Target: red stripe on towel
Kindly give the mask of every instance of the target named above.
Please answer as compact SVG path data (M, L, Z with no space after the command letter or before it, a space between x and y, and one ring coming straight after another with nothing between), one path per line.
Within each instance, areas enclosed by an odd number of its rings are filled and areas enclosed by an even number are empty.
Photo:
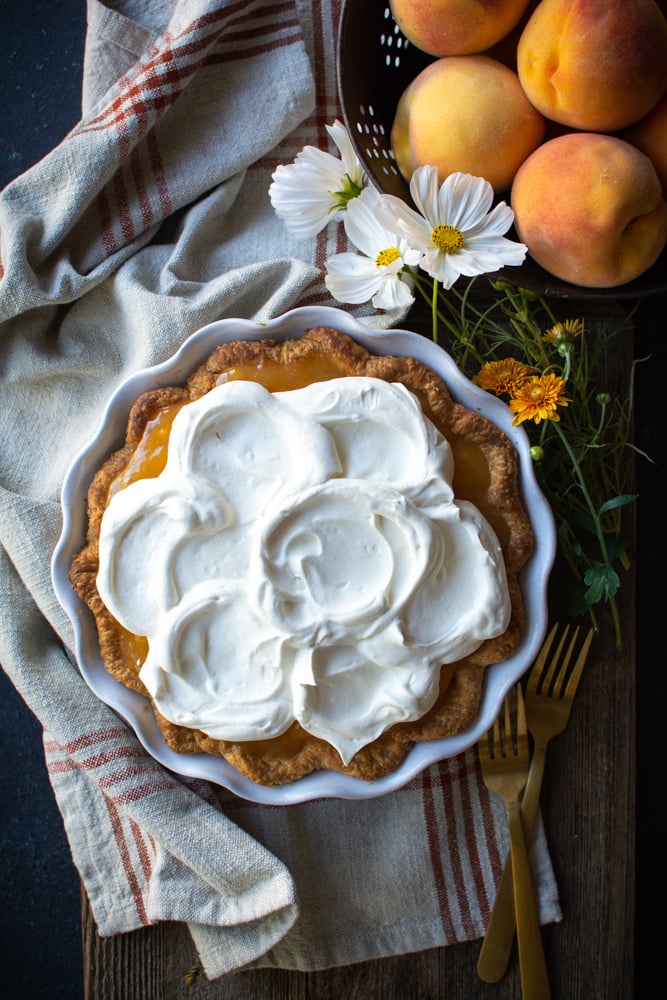
M150 879L152 873L153 865L152 855L155 850L155 845L151 841L151 852L149 849L141 829L134 820L130 820L130 824L138 855L140 864L146 881Z
M145 926L149 924L140 885L133 867L129 849L127 845L119 815L113 803L105 797L105 801L126 880L130 889L134 904L141 923Z
M58 750L70 754L75 754L86 748L111 739L120 739L127 738L129 734L129 730L125 728L113 726L98 730L93 730L78 736L64 744L60 744L53 740L45 742L45 746L49 751Z
M421 782L422 788L422 799L424 819L432 871L440 916L446 940L451 942L456 938L447 892L446 882L442 862L442 855L440 845L440 832L437 821L433 788L432 772L428 770L423 773Z
M461 805L458 794L465 779L462 775L462 762L458 759L454 762L443 762L439 769L444 779L440 783L443 810L446 821L446 835L449 846L449 852L454 890L461 922L464 928L464 940L474 936L474 930L471 918L471 908L476 909L476 896L471 899L467 887L467 845L466 830L461 831L457 820L461 819ZM461 935L455 932L454 939L458 939ZM454 771L460 772L455 776Z
M484 822L484 812L481 806L475 778L474 767L469 766L467 759L466 764L460 783L462 817L467 831L475 831L475 814L481 814L483 823L483 846L488 847L490 841L494 841L493 833ZM475 894L473 912L469 914L469 922L467 926L469 937L474 937L475 928L472 919L475 913L479 914L486 902L486 894L483 876L483 862L477 837L470 835L466 839L469 862L468 885L466 889L466 896L469 900L472 893L471 886L474 886Z

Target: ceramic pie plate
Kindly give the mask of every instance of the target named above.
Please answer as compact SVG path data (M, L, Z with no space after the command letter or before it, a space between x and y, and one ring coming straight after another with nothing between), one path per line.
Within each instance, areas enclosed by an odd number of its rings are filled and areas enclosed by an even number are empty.
M171 360L138 372L123 381L111 397L99 425L87 445L73 460L65 477L61 494L63 529L52 558L52 579L55 592L74 629L74 651L80 672L93 692L130 726L145 749L162 764L176 774L208 780L258 804L286 805L322 798L367 799L399 789L431 764L461 753L478 741L494 720L505 694L530 666L542 642L547 626L547 586L557 547L552 512L535 479L527 435L522 427L512 427L510 411L503 403L466 380L448 353L421 335L405 330L375 331L343 310L330 307L303 307L264 323L229 318L207 325L188 338ZM107 672L101 657L93 615L72 589L68 572L73 558L84 545L87 523L87 491L92 478L109 454L123 444L129 409L140 394L155 387L182 384L219 344L233 340L292 339L314 326L331 326L348 335L373 354L412 356L430 367L445 381L454 399L486 416L505 432L518 451L523 498L535 535L535 549L521 576L527 626L523 640L511 659L487 668L480 711L473 726L456 736L416 744L396 771L371 782L329 771L315 772L287 785L266 787L252 782L223 758L203 753L185 755L175 753L165 744L147 698L123 686Z

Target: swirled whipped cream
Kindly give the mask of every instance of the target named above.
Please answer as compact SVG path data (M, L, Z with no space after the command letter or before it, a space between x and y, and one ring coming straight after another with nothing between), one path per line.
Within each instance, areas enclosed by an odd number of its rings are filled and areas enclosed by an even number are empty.
M368 377L345 377L273 394L254 382L226 381L179 411L171 429L166 467L158 477L137 480L115 494L102 518L97 586L106 607L128 631L147 637L149 652L139 674L161 713L173 723L201 730L216 740L244 741L278 736L294 722L333 745L344 763L393 724L422 717L438 696L441 664L461 659L508 627L510 605L503 556L495 534L478 509L453 495L453 456L447 440L424 415L416 397L402 385Z

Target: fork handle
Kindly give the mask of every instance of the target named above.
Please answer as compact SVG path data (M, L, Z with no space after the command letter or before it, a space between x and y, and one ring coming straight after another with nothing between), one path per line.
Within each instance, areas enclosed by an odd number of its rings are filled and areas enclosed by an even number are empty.
M479 978L488 983L498 982L505 975L511 953L516 925L515 920L512 855L510 850L508 855L496 895L478 960L477 970ZM535 745L528 778L521 803L521 816L526 839L530 843L538 809L545 764L546 745L540 746Z
M523 1000L550 1000L551 995L544 952L536 900L522 823L519 800L508 807L510 833L516 925Z

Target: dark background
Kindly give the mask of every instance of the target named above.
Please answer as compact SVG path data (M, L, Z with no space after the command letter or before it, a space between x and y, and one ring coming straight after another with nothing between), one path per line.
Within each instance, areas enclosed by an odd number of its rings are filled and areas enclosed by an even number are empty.
M41 727L0 668L0 995L8 1000L83 1000L79 877L73 862L44 763ZM0 189L47 154L79 120L87 0L0 0Z
M44 765L40 726L0 669L0 993L9 1000L83 1000L79 906L79 882ZM659 976L662 939L660 907L665 898L665 867L664 772L654 756L662 748L666 689L664 639L656 626L664 611L664 584L662 580L662 443L659 418L663 414L667 294L647 298L639 307L636 357L651 359L638 366L636 382L636 442L654 461L638 460L638 541L635 557L638 567L638 787L639 809L638 842L637 997L652 995L654 977ZM2 47L0 61L0 189L47 154L79 119L85 25L85 0L0 0ZM571 1000L628 1000L591 997Z

